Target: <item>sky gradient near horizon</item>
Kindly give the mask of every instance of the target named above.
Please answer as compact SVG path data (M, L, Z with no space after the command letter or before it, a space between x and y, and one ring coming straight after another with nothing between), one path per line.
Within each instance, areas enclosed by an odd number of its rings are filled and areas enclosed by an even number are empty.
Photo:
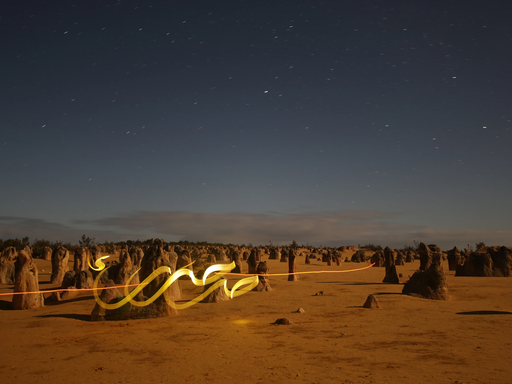
M0 206L0 239L25 237L77 243L82 234L109 241L160 237L169 242L178 240L264 244L353 245L369 243L399 247L418 241L437 244L445 249L483 241L489 245L512 245L511 191L512 99L512 10L508 2L378 1L102 1L74 2L60 1L7 1L0 18L3 40L2 61L0 169L3 178Z

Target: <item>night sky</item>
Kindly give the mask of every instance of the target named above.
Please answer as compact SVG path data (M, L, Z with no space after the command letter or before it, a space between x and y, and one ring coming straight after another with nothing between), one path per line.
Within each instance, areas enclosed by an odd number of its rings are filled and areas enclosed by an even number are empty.
M294 240L301 244L332 246L367 244L400 247L422 241L446 248L463 248L482 241L489 245L512 245L512 7L508 1L297 1L293 0L199 1L22 1L3 1L0 21L2 48L0 171L2 176L0 205L0 237L60 240L77 243L82 234L108 241L161 237L167 241L187 240L247 244L287 244Z

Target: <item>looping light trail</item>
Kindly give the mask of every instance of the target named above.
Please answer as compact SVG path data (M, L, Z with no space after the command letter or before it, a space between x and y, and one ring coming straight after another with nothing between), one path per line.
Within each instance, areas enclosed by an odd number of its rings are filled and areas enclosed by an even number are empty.
M188 268L190 264L179 269L173 274L169 267L165 266L160 267L155 270L142 282L133 290L130 292L128 288L130 282L141 269L137 270L128 280L124 288L125 297L117 303L109 304L102 301L98 293L98 284L102 275L107 269L99 258L96 262L97 270L101 271L94 281L93 293L97 303L105 309L110 310L118 309L129 302L132 305L140 307L146 306L152 303L163 294L166 301L171 307L178 309L188 308L202 300L217 288L223 287L225 293L228 297L233 298L250 291L259 284L259 279L257 275L241 279L235 284L231 290L227 289L227 280L220 280L222 277L235 268L235 263L225 264L216 264L209 267L204 274L202 280L196 278L192 270ZM177 280L183 276L188 276L194 285L201 286L211 285L208 289L194 299L184 303L176 303L169 297L168 288ZM157 277L164 273L168 273L170 276L160 288L149 299L142 301L137 301L133 299L152 281ZM211 277L208 276L214 272L219 272Z
M227 296L231 298L237 297L251 291L259 282L258 275L252 274L231 273L230 271L235 268L235 263L225 264L216 264L209 267L204 274L202 280L197 279L194 275L192 270L188 269L191 264L184 266L172 274L169 267L161 267L157 269L151 274L140 284L130 284L131 281L139 271L139 269L129 278L125 285L99 288L98 286L101 275L108 269L102 260L111 257L107 255L100 258L95 261L95 267L93 267L88 258L88 264L91 269L101 272L94 281L93 289L76 289L71 291L93 291L94 296L99 305L106 309L116 309L124 305L129 302L133 305L142 307L151 304L163 293L167 303L171 306L177 309L182 309L187 308L201 301L212 292L219 287L223 287ZM207 290L197 297L185 303L174 303L167 293L167 289L181 276L189 276L195 286L203 286L212 284ZM132 299L147 285L159 275L163 273L169 273L170 276L161 288L150 298L144 301L137 301ZM122 301L114 304L109 304L105 303L99 298L98 291L104 289L116 289L123 288L125 296ZM339 271L328 270L295 272L295 275L327 273L347 273L365 270L373 267L375 263L361 268ZM70 289L55 289L35 292L22 292L0 293L0 296L7 296L23 294L42 294L46 293L70 291ZM220 280L224 275L245 276L249 276L236 282L231 290L227 289L227 280ZM268 274L265 276L287 276L291 273L279 273L277 274ZM210 277L207 277L214 272L220 272ZM137 287L130 292L128 287ZM247 285L241 289L238 288Z

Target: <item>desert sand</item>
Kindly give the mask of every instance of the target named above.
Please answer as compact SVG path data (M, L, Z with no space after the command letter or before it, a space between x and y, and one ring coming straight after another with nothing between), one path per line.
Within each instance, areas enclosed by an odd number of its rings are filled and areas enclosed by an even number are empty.
M180 311L176 317L124 321L90 322L90 315L95 303L92 292L84 292L78 297L33 310L9 310L12 296L0 296L0 383L13 383L278 383L510 383L512 379L512 326L511 278L457 277L444 265L450 296L449 301L435 301L402 295L403 284L419 267L419 260L397 267L401 284L382 284L386 270L377 267L349 273L324 273L301 275L299 281L289 283L286 276L270 276L271 292L250 292L229 301L213 304L200 303ZM319 260L305 266L303 255L297 258L297 271L347 271L370 265L346 262L339 266L328 267ZM37 260L41 291L57 288L49 283L50 261ZM188 281L182 281L183 297L190 300L203 291ZM267 260L270 273L287 273L289 264L274 260ZM380 309L367 309L362 307L369 293L376 295ZM292 325L273 325L274 320L285 317L291 321ZM0 293L12 293L12 285L0 285ZM229 276L229 287L240 278ZM303 307L304 313L294 312ZM314 295L323 290L325 295Z

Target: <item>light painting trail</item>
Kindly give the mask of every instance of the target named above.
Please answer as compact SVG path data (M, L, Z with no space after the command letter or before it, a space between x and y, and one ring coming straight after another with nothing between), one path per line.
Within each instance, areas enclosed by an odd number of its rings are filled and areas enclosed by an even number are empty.
M178 309L185 309L201 301L212 292L219 287L223 287L224 291L228 297L233 298L240 296L250 291L259 284L259 280L258 275L250 274L230 273L235 267L235 263L225 264L216 264L209 267L205 272L202 279L197 279L194 275L193 271L188 268L189 264L172 273L170 268L165 266L160 267L151 273L144 281L139 284L130 284L130 282L140 270L139 269L130 277L125 285L100 288L98 286L101 276L109 268L101 261L111 256L106 255L100 258L95 261L95 267L91 265L89 258L87 263L91 269L100 272L96 278L92 289L81 289L72 291L93 291L96 302L105 309L110 310L118 309L129 302L132 305L140 307L146 306L150 304L163 294L166 301L171 307ZM188 276L194 285L199 286L211 285L208 289L194 299L184 303L176 303L168 297L168 288L177 280L183 276ZM146 300L142 301L133 300L150 282L162 273L168 273L171 275L154 295ZM105 289L116 289L123 288L125 297L121 301L112 304L104 303L99 296L98 291ZM334 273L346 273L360 271L372 268L375 263L361 268L339 271L326 270L316 271L295 272L296 275L305 274ZM227 280L221 278L226 275L243 276L249 276L236 282L230 290L227 287ZM37 292L23 292L1 293L0 296L23 294L47 293L69 291L69 289L57 289ZM275 274L267 274L267 276L287 276L291 273L277 273ZM137 287L130 292L129 287ZM208 276L215 272L219 272L210 277Z
M220 280L223 276L235 268L235 263L225 264L216 264L209 267L204 274L202 280L197 279L188 267L190 264L181 268L172 274L170 267L164 266L160 267L155 270L136 288L130 293L128 287L130 282L140 269L135 272L128 280L124 288L125 297L117 303L109 304L102 301L98 293L98 285L101 275L109 268L101 267L96 261L96 265L101 272L94 281L93 293L97 303L105 309L110 310L118 309L129 302L135 306L142 307L150 304L163 294L168 305L174 308L179 309L187 308L199 302L217 288L222 287L228 297L232 298L237 297L251 290L258 285L259 279L257 275L241 279L236 283L231 290L227 289L227 280ZM185 303L176 303L169 298L167 289L182 276L189 276L194 285L199 286L211 285L206 291L192 300ZM169 273L170 277L166 281L153 296L143 301L136 301L132 299L147 285L158 276L163 273ZM208 277L212 272L219 272L213 276ZM245 287L240 289L238 288L245 285Z

